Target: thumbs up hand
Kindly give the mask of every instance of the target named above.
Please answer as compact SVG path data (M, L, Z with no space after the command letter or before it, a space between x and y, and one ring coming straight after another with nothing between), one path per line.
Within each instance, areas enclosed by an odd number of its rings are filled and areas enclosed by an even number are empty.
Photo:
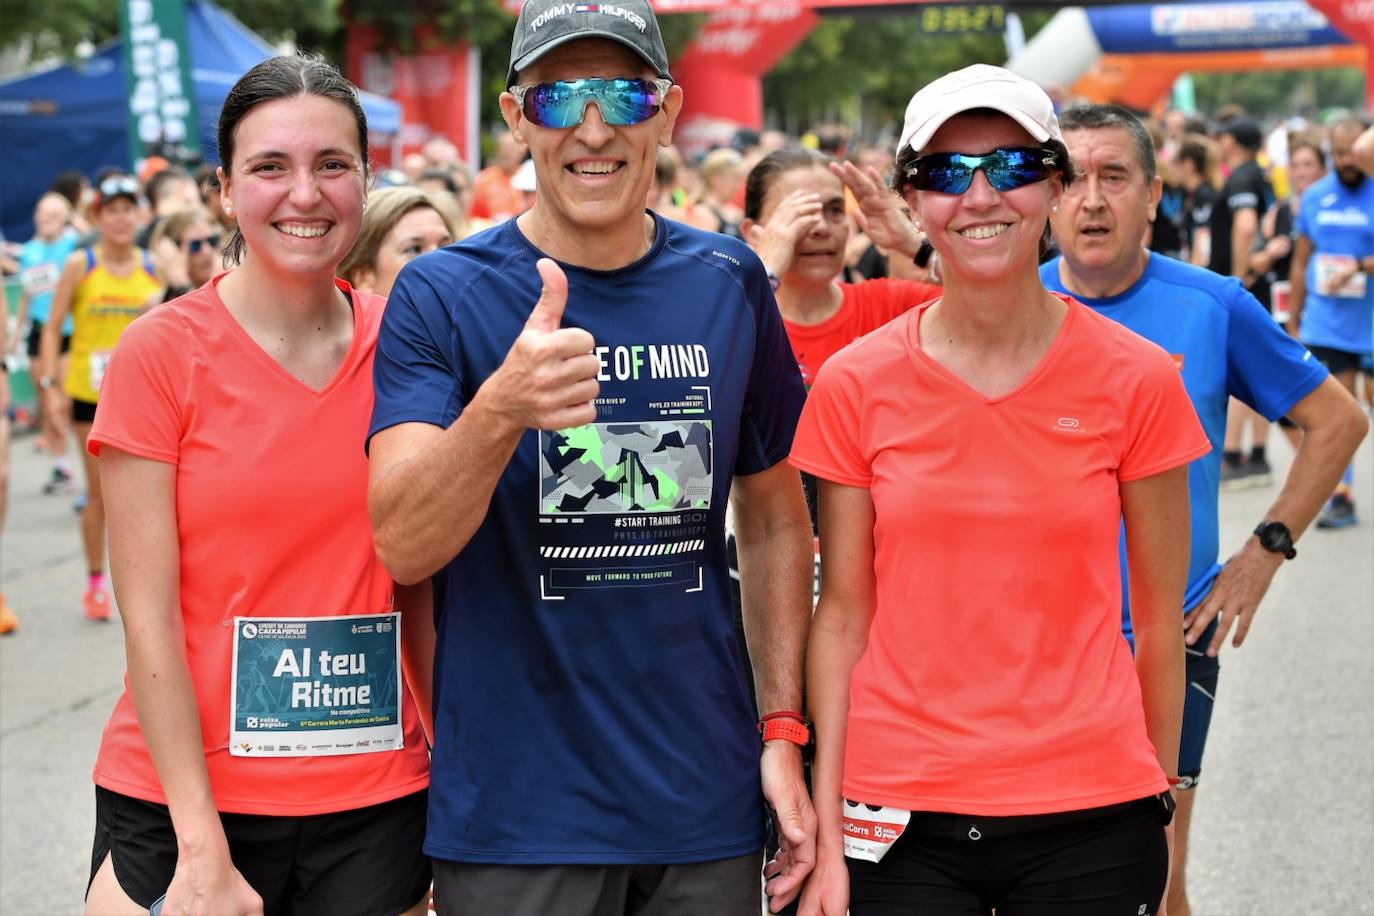
M597 377L601 364L592 351L596 343L590 333L580 328L562 328L561 324L568 294L567 278L552 259L540 259L536 265L543 284L542 292L532 309L523 330L513 344L501 366L489 381L496 383L493 404L523 428L554 430L587 424L595 421L596 411L593 401L599 392Z

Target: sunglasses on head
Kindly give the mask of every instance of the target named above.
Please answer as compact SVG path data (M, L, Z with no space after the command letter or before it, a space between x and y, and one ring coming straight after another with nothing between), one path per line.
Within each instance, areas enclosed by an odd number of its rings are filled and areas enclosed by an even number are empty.
M104 200L115 196L131 196L137 198L140 190L138 182L133 177L124 175L114 175L106 178L100 182L97 190Z
M969 155L958 153L935 153L919 157L906 172L916 189L948 194L963 194L970 187L975 172L981 169L990 185L1001 193L1045 180L1049 177L1057 160L1056 153L1048 149L1016 147L1012 148L999 148L983 155Z
M212 250L218 249L220 238L219 234L214 234L202 239L193 239L187 240L186 245L188 253L193 255L199 254L203 247L207 247Z
M615 78L611 79L590 78L511 87L510 91L526 118L539 126L560 129L574 127L582 123L588 102L595 102L604 122L612 126L630 126L644 122L659 112L663 98L672 82L666 79Z

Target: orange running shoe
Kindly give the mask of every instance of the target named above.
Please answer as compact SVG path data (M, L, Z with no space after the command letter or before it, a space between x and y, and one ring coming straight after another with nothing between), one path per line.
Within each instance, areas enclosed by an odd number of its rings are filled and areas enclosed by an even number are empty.
M84 614L88 619L96 621L108 620L112 615L108 590L91 587L85 591L82 601Z
M5 635L13 632L19 627L19 621L17 617L8 606L4 598L3 594L0 594L0 635Z

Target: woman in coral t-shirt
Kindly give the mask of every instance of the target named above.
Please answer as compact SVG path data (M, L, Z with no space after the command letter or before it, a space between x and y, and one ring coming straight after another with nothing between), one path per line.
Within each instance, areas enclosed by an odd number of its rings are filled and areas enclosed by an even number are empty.
M819 820L817 864L803 895L802 914L989 913L1001 916L1155 914L1163 896L1184 683L1182 634L1176 618L1187 568L1187 463L1210 449L1170 357L1161 350L1090 310L1044 290L1036 271L1048 217L1073 174L1050 100L1040 88L1001 69L979 65L939 79L916 94L908 108L893 181L940 256L945 294L875 331L825 362L799 424L791 461L819 479L824 581L808 649L808 699L816 725L815 802ZM1137 637L1135 662L1119 631L1118 533L1124 518Z
M238 219L225 259L238 266L132 322L110 359L88 448L99 456L108 509L111 568L129 656L125 688L104 731L95 768L96 824L87 913L142 914L164 893L164 914L423 914L431 873L423 851L429 762L421 725L428 679L401 677L403 637L410 657L425 657L414 636L434 631L402 619L428 614L424 593L398 593L372 547L363 445L373 397L371 373L383 302L333 278L360 229L367 191L367 127L354 89L323 59L274 57L249 70L228 94L219 119L220 184L225 211Z

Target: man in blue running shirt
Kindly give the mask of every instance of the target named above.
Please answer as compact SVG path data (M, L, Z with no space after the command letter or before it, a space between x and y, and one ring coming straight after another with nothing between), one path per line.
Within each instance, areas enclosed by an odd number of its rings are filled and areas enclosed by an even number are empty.
M1296 240L1290 275L1291 285L1289 329L1353 395L1358 369L1369 364L1374 348L1374 181L1359 168L1353 149L1365 125L1350 118L1333 126L1331 133L1333 171L1305 191L1295 221ZM1346 528L1357 523L1352 492L1353 467L1348 467L1317 524L1323 528Z
M1368 422L1353 399L1302 346L1285 334L1239 281L1147 251L1144 240L1162 190L1150 134L1135 116L1118 106L1084 106L1061 114L1061 125L1071 156L1085 177L1069 188L1051 222L1061 256L1041 267L1046 287L1067 293L1154 342L1173 355L1214 450L1190 466L1191 553L1183 617L1188 667L1179 772L1181 779L1172 875L1167 904L1169 916L1189 916L1184 870L1192 808L1215 694L1219 650L1234 625L1233 645L1240 647L1276 571L1315 516L1365 433ZM1219 564L1218 498L1221 454L1228 400L1232 395L1272 420L1287 414L1305 433L1280 494L1246 542L1223 565ZM1130 636L1129 608L1123 608L1123 629Z
M502 111L511 132L530 152L536 175L535 203L527 213L408 263L390 294L376 354L369 496L378 553L399 582L433 579L437 630L433 682L434 739L425 852L434 859L436 902L443 915L661 913L758 916L767 805L774 810L783 848L766 872L774 908L790 903L814 860L815 821L803 780L802 656L810 618L811 532L799 476L786 461L805 392L765 270L745 243L669 221L644 208L660 147L668 146L684 94L672 81L658 24L647 0L588 3L527 0L517 20ZM724 531L726 502L733 503L745 612L761 721L756 723L733 627Z

